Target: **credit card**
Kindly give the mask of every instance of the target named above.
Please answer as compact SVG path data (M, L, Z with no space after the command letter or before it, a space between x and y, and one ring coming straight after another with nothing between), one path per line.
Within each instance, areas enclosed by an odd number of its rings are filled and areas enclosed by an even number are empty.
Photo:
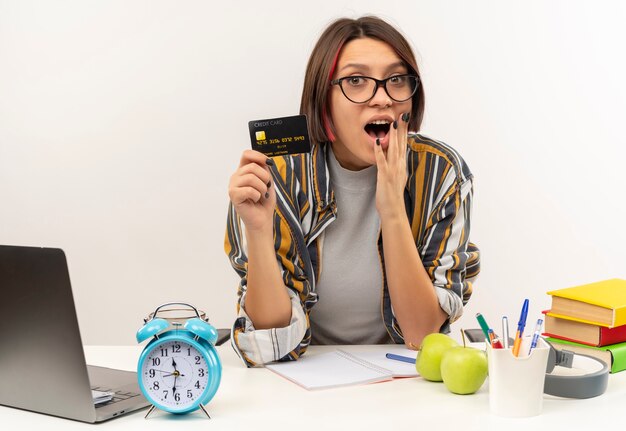
M298 115L294 116L250 121L248 122L252 149L260 152L270 157L290 154L305 153L311 151L306 115Z

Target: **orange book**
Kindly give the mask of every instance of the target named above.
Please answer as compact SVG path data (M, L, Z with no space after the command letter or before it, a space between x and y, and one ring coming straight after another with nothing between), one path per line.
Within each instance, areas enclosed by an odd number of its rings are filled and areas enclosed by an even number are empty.
M604 346L619 343L626 342L626 325L617 326L613 328L566 319L555 316L549 311L544 311L545 317L544 335L588 345L593 346Z

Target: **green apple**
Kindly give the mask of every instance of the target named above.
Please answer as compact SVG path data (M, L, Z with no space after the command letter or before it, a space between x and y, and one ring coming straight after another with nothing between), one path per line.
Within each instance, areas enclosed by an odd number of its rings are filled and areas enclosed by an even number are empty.
M486 355L484 351L470 347L458 346L450 349L445 352L441 361L441 374L444 384L452 393L464 395L474 393L483 385L488 373L488 363Z
M417 355L416 362L416 370L426 380L439 382L443 381L440 369L441 362L445 352L454 347L458 346L457 342L447 335L439 333L433 333L424 337Z

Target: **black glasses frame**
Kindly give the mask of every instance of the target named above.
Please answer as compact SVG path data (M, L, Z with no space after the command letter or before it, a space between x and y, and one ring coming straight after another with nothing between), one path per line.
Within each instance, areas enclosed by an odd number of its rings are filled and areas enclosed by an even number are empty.
M331 85L339 85L340 88L344 96L353 103L359 104L368 103L375 95L381 85L388 96L393 100L397 102L404 102L410 100L415 94L420 84L420 80L418 76L413 74L402 74L398 75L394 75L384 79L380 80L372 77L359 75L352 75L329 81ZM361 78L373 80L376 84L371 96L367 100L360 102L356 102L346 95L343 86L343 80L352 79L354 78ZM387 82L390 80L399 77L409 77L415 79L415 86L410 96L405 99L397 99L391 96L386 86Z

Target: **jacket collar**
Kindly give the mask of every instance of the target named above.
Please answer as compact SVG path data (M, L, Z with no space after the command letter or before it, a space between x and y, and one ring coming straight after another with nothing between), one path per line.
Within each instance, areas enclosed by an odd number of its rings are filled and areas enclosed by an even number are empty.
M314 144L312 151L313 186L315 199L316 209L317 212L324 212L329 206L334 205L334 194L330 185L330 178L327 163L327 153L330 143L326 143L318 144Z

